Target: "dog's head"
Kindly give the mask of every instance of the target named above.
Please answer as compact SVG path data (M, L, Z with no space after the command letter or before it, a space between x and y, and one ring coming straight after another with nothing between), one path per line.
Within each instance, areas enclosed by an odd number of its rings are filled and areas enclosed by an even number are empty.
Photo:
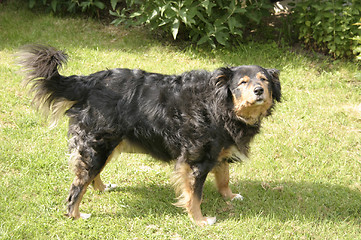
M215 86L219 89L227 92L227 96L232 99L233 110L237 118L248 124L253 125L258 123L265 116L269 115L275 102L281 100L281 88L279 78L279 70L275 69L266 69L259 66L251 65L253 66L242 66L227 68L222 68L214 72L213 77Z

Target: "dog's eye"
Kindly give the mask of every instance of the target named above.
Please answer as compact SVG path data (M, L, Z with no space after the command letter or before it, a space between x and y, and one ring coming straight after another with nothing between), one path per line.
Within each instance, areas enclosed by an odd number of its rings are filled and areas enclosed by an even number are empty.
M247 84L247 81L240 81L238 85L238 86L242 85Z
M242 85L246 85L250 80L251 79L247 76L244 76L240 78L237 84L237 88L238 87Z

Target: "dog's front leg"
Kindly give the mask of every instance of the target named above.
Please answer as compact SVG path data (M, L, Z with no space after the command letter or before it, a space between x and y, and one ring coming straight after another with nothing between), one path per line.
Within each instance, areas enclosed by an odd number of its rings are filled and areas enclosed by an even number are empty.
M232 191L229 186L229 181L230 177L229 176L229 165L225 160L212 170L212 173L214 173L216 182L216 185L219 192L223 197L224 199L237 200L243 200L243 196L239 194L236 194L232 193Z
M214 224L216 221L216 217L204 217L201 211L200 205L201 205L203 189L204 183L208 174L210 170L209 167L205 166L202 164L189 165L189 164L184 163L176 167L176 185L180 195L176 206L183 207L185 208L189 215L194 221L197 225L201 226L210 225Z

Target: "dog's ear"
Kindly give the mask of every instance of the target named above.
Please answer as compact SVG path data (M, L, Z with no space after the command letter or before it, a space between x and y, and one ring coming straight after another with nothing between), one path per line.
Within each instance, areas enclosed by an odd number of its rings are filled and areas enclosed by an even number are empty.
M279 78L280 72L279 70L275 69L267 69L267 71L272 78L271 80L272 88L272 95L273 99L274 99L279 102L281 101L281 86Z
M212 82L216 87L220 88L224 86L228 85L229 80L232 78L232 73L233 73L231 69L229 68L220 68L213 72L213 73L211 78Z

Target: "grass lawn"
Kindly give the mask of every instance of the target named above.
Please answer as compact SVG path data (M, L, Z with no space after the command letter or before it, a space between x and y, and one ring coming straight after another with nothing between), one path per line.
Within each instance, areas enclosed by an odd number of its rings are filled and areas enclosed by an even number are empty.
M280 48L274 43L263 44L255 43L240 46L232 50L207 50L189 46L182 49L155 39L143 29L124 29L112 26L105 26L93 20L64 17L33 13L12 3L0 5L0 224L0 239L252 239L359 239L361 235L361 80L360 65L352 62L334 62L329 59L292 52L287 48ZM66 50L70 57L68 65L60 72L64 75L77 74L87 74L107 68L124 67L164 73L179 73L193 69L213 69L227 65L255 64L270 68L280 68L283 94L283 102L277 105L273 115L264 122L262 131L252 143L250 161L231 165L231 188L245 197L243 202L229 202L222 199L216 190L211 176L206 182L202 207L203 213L208 216L218 216L216 225L202 228L196 227L182 210L172 205L175 201L175 194L169 180L174 166L159 162L145 155L123 155L109 164L103 173L103 180L119 185L115 192L101 194L89 188L80 207L84 213L92 213L91 219L74 221L62 216L66 211L65 200L73 177L68 168L67 157L67 123L65 117L55 129L49 129L47 121L31 107L31 98L21 86L21 77L14 62L14 54L20 46L30 43L44 43Z

